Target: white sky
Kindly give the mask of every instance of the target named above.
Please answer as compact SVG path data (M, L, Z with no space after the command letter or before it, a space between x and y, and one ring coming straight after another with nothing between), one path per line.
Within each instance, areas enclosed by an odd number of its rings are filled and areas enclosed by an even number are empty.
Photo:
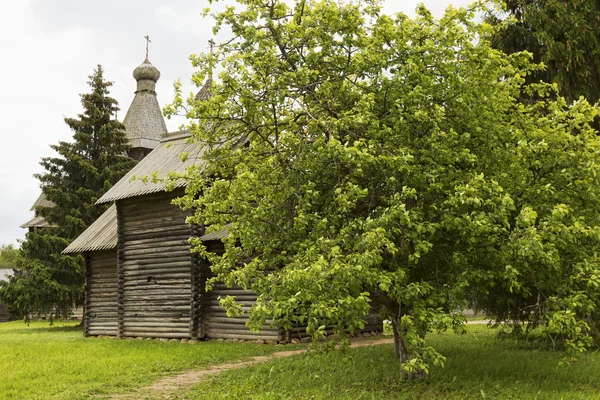
M0 116L4 121L0 126L0 243L16 243L26 232L18 226L34 216L29 210L40 192L37 180L31 175L41 172L40 158L54 155L48 145L71 140L73 132L64 124L64 117L75 117L81 110L79 94L88 92L87 78L98 63L105 68L105 78L115 82L110 94L119 101L121 109L119 115L121 120L132 100L135 82L132 76L133 69L143 61L145 54L145 34L151 37L150 60L162 73L157 86L159 102L162 107L172 99L172 83L180 77L187 92L194 90L189 80L193 71L188 59L189 54L207 51L207 42L211 37L212 21L201 17L199 12L209 5L207 0L86 0L27 0L11 1L3 0L0 9ZM387 13L404 12L411 15L419 1L386 0L384 8ZM425 5L439 17L448 5L465 6L472 0L425 0ZM175 130L183 121L167 121L168 130Z

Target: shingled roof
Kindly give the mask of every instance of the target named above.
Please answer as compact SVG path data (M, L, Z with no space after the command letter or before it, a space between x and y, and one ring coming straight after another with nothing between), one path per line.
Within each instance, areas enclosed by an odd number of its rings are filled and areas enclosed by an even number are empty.
M107 192L96 203L101 204L142 195L164 191L166 186L161 180L167 177L172 172L180 173L185 172L187 168L195 164L202 163L202 157L205 148L197 143L190 143L186 140L190 135L189 131L181 131L167 135L154 150L143 159ZM186 180L178 180L172 188L180 188L186 185ZM185 161L180 160L182 152L187 154ZM157 182L151 181L153 176L157 177ZM149 178L146 183L144 178Z
M46 199L46 198L43 192L42 192L36 200L35 202L30 209L30 211L34 211L39 207L54 207L54 203Z
M62 252L64 254L113 249L117 247L117 215L116 206L113 204L93 223Z
M197 93L195 96L195 100L205 101L210 99L212 96L212 78L208 78L202 87Z
M20 226L22 228L42 228L51 226L42 216L36 215L35 217ZM48 207L54 207L54 203L46 199L43 191L38 197L30 209L30 211L35 211L39 208Z
M38 228L51 227L52 225L47 222L42 216L36 216L19 227L21 228Z
M137 82L137 89L133 100L128 110L123 123L126 129L126 133L132 148L142 148L153 149L157 147L161 138L168 132L166 126L162 112L158 102L155 89L156 83L160 77L160 72L146 58L143 63L134 70L133 75Z
M229 223L228 225L221 229L217 231L206 234L199 238L203 241L213 241L220 240L228 236L229 230Z

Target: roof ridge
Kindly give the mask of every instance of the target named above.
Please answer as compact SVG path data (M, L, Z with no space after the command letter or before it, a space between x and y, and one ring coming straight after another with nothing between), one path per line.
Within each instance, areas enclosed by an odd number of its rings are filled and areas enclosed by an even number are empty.
M191 132L187 129L171 132L164 134L160 141L162 143L163 143L178 139L182 139L191 137Z

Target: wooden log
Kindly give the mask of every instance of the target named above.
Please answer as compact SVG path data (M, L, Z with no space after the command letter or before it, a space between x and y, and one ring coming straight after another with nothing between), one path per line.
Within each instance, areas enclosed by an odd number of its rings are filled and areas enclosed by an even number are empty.
M132 247L139 245L147 245L152 244L161 245L165 243L177 243L188 244L189 232L184 235L168 235L161 238L153 238L132 240L128 241L128 245Z
M149 229L165 227L190 227L185 222L186 217L178 215L177 216L173 215L174 216L166 216L158 218L154 218L150 216L144 216L144 218L139 220L131 220L127 221L125 225L128 232L143 232Z
M178 254L179 255L186 255L191 257L189 250L189 246L176 246L154 247L150 247L142 249L131 249L125 245L125 250L127 258L131 258L136 256L161 255L166 258L171 258L170 255Z
M165 283L149 285L128 285L124 287L124 293L126 292L128 296L133 295L140 292L153 291L163 292L172 291L185 291L185 293L190 293L189 288L189 284L173 283L165 282Z
M115 329L106 330L102 330L95 328L89 330L89 336L117 336L117 333Z
M129 310L139 309L150 310L157 310L161 309L172 310L187 310L190 308L190 304L189 299L170 302L160 301L150 301L130 299L128 298L126 301L126 308ZM166 307L164 308L158 308L160 307Z
M100 283L96 281L91 281L90 284L90 289L88 290L93 290L97 292L104 293L112 292L116 293L117 292L116 283L116 279L112 281L114 282L103 281L99 281L102 283Z
M130 280L144 280L149 281L154 280L175 279L177 280L182 279L186 279L190 280L191 271L189 270L176 269L172 270L166 269L154 269L145 271L141 270L137 270L131 271L125 270L124 275L126 277Z
M131 307L126 307L124 311L124 315L131 317L138 317L167 318L171 319L176 318L189 318L190 315L190 311L189 307L185 308L170 308L166 307L160 308L153 308Z
M139 298L143 296L161 296L165 294L165 290L155 290L147 289L149 290L133 291L128 291L126 294L128 297L131 296L131 298ZM176 292L179 294L184 294L188 296L190 295L190 291L180 291L182 290Z
M162 227L158 228L147 229L141 232L137 231L129 232L123 236L125 240L157 240L164 239L164 237L169 237L182 239L187 237L188 232L185 228L181 227Z
M267 340L279 340L279 334L267 333L253 333L248 331L225 332L208 330L207 338L214 339L229 339L252 340L260 340L258 339Z
M128 251L138 251L150 249L155 249L164 251L168 251L174 248L178 249L179 251L183 251L190 252L190 246L186 238L185 240L180 240L164 241L161 243L149 243L133 245L128 245Z
M155 211L169 209L182 213L187 212L180 209L178 206L171 204L173 198L179 196L173 192L169 193L163 192L162 193L150 194L122 200L123 210L127 213L142 213L147 210L151 211Z
M161 197L159 196L155 197L146 195L138 197L135 199L126 199L121 201L123 204L123 210L126 215L133 217L146 214L155 214L158 212L167 212L181 214L186 214L190 211L183 211L177 206L170 204L171 199L166 196Z
M181 319L186 318L190 318L190 314L189 311L185 312L161 311L133 311L125 310L123 315L127 318L137 317L142 318L142 317L163 318L179 318Z
M127 254L124 258L124 261L130 261L137 260L135 261L144 260L152 260L155 264L157 260L169 260L173 261L190 260L190 252L183 252L171 254L164 252L160 253L150 254L141 254L131 255Z
M189 294L184 293L166 294L160 293L162 294L158 294L152 295L139 294L135 296L135 301L158 302L167 303L171 301L189 301Z
M239 324L219 323L209 322L209 330L212 331L217 330L221 330L246 331L250 332L250 329L244 324ZM266 326L261 327L261 332L279 332L279 328L273 328Z
M244 324L248 321L248 317L221 317L209 316L207 320L207 323L225 323L240 324ZM272 321L271 319L267 319L265 322L265 326L269 326Z
M249 308L248 309L255 304L255 299L252 299L244 301L245 300L240 299L236 299L237 304L239 304L243 306L247 306ZM211 299L210 305L213 307L220 307L220 303L219 300L215 299Z
M167 324L173 322L183 322L188 323L189 317L174 318L170 318L166 317L161 318L153 316L143 317L129 316L126 322L144 322L148 323Z
M189 320L181 321L166 321L162 322L154 321L142 321L138 320L134 321L126 320L124 324L126 330L133 327L142 329L143 328L162 328L178 330L187 330L189 326Z
M182 328L169 326L163 327L152 326L148 327L138 326L134 327L128 326L124 331L126 336L128 336L127 333L131 333L133 331L150 333L154 334L163 333L178 333L187 336L189 335L188 329L187 325Z
M115 319L116 317L116 310L117 304L115 301L114 303L100 306L98 305L91 307L90 308L90 314L101 314L112 317L114 315Z
M122 337L136 337L155 338L178 339L189 338L189 333L181 333L177 332L173 333L165 332L159 332L137 331L129 331Z

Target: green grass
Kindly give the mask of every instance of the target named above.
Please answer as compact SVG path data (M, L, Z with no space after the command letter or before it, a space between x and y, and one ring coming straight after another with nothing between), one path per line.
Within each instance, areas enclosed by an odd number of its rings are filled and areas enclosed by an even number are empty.
M540 350L512 339L495 339L496 331L485 326L467 326L468 334L463 336L449 334L429 336L428 342L448 357L446 368L433 368L429 377L422 382L400 382L398 366L391 345L301 355L272 361L253 367L229 371L200 384L186 392L173 393L171 398L200 399L230 398L255 399L554 399L600 399L600 353L594 352L581 357L567 366L559 366L559 361L565 357L564 353ZM83 338L76 322L57 322L53 328L46 322L34 322L29 327L20 322L0 323L0 399L58 399L103 398L110 394L125 392L148 384L165 375L175 372L292 348L287 347L232 343L208 342L193 345L169 342Z
M0 399L79 399L119 392L124 392L149 383L166 374L187 369L198 368L230 360L237 360L281 350L281 346L270 346L239 343L203 342L195 344L169 342L83 338L81 329L75 326L77 322L56 322L54 327L49 327L49 322L33 322L28 326L19 321L0 324Z
M484 326L469 326L467 335L457 336L452 334L432 335L429 339L430 344L447 356L446 368L432 368L429 378L420 382L400 382L397 361L394 357L391 345L352 349L346 352L336 351L317 354L313 353L286 359L281 359L250 368L228 372L198 385L186 394L185 399L241 398L282 399L504 399L600 399L600 354L596 352L587 354L567 366L559 366L559 362L566 354L542 350L538 350L511 339L496 340L496 331Z

